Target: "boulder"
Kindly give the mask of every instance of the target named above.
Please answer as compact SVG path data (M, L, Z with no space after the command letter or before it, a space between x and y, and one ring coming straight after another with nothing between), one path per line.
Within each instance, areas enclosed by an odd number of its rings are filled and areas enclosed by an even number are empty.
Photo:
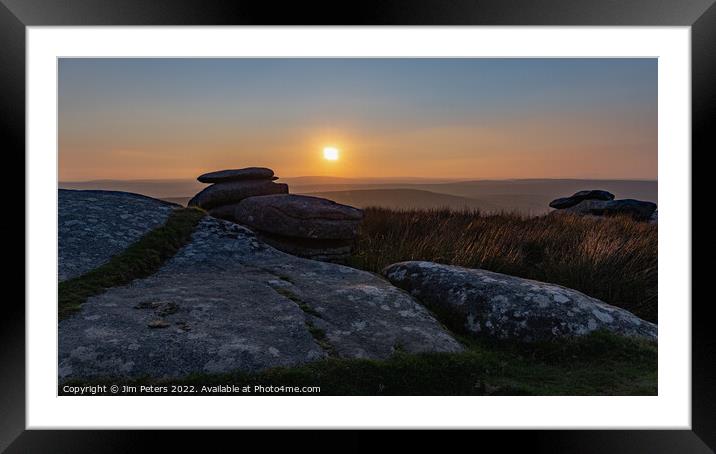
M362 210L318 197L282 194L252 197L242 200L238 205L234 214L235 219L240 223L262 232L280 235L287 237L318 239L352 239L357 235L358 229L363 217Z
M196 195L188 202L188 206L196 206L205 209L209 209L239 202L249 197L273 194L288 194L288 185L281 183L274 183L273 181L264 179L261 180L253 179L251 180L232 181L217 183L207 187Z
M263 232L257 232L258 237L263 241L281 251L294 255L315 260L338 263L344 263L349 258L353 244L353 240L312 239L289 237Z
M598 200L607 201L612 200L616 197L608 191L600 190L584 190L576 193L569 197L561 198L556 199L550 202L549 206L556 209L562 209L571 207L585 200Z
M84 190L69 190L59 189L58 197L58 279L62 281L77 277L108 262L113 256L121 252L148 232L162 225L178 205L136 194L116 191Z
M222 170L203 174L197 178L198 181L204 183L216 183L232 181L252 180L261 179L275 179L273 170L268 168L256 167L249 167L247 168Z
M235 223L234 212L239 203L234 203L236 204L223 205L209 209L208 212L210 216L221 219L230 221Z
M583 200L575 205L556 211L559 213L570 213L584 215L598 215L602 213L605 207L608 202L603 200Z
M629 215L637 220L644 221L650 220L657 208L656 204L652 202L642 201L631 199L624 199L620 200L615 200L607 202L602 210L602 214L606 216L619 215Z
M623 309L615 307L577 291L560 286L478 269L471 269L420 261L411 261L389 265L383 272L390 282L407 291L437 314L441 314L444 322L470 335L527 342L551 340L564 337L581 336L597 330L605 330L621 335L638 337L657 341L657 325L641 319Z
M239 225L207 216L200 221L188 244L151 276L135 280L129 285L111 288L88 299L79 312L58 322L59 378L61 382L104 377L183 377L198 373L252 372L274 367L290 367L330 357L387 359L396 352L459 352L464 347L414 298L372 273L339 265L295 257L281 252L265 244L251 231Z

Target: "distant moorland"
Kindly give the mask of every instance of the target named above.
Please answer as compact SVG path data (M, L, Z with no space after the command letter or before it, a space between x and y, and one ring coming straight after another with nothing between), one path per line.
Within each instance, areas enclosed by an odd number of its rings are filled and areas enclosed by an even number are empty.
M363 208L371 206L398 209L432 208L479 209L484 212L515 212L528 215L538 215L550 211L548 204L553 199L570 195L579 190L597 188L612 192L619 198L629 198L657 202L657 182L648 180L539 179L451 181L443 179L398 178L390 179L356 179L329 177L297 177L293 178L281 178L279 182L289 183L292 193L316 195L342 203ZM192 196L206 186L194 180L96 180L79 182L60 182L60 189L98 189L134 192L184 205Z

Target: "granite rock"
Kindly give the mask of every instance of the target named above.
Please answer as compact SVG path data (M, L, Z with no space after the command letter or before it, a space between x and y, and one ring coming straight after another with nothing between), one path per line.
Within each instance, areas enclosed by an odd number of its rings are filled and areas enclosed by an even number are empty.
M407 352L456 352L464 349L424 307L407 294L375 274L339 265L295 257L281 252L264 243L250 230L239 225L207 216L199 223L189 243L153 275L89 298L80 311L59 322L59 381L105 377L181 377L193 373L221 373L236 370L251 372L279 366L293 366L330 357L387 359L398 349ZM324 332L322 339L315 338L311 333Z
M273 179L274 173L272 169L259 167L247 167L249 168L235 169L230 169L211 172L201 175L196 179L200 182L205 183L215 183L233 181L269 179Z
M82 190L69 190L59 189L58 194L58 279L62 281L79 276L107 262L112 257L125 249L151 230L164 224L173 210L180 206L166 202L136 194L114 191Z
M188 202L188 206L196 206L207 210L216 207L233 204L241 201L249 197L273 194L288 194L288 185L281 183L274 183L273 181L264 179L259 180L258 179L249 180L233 181L218 183L209 186L197 194Z
M606 216L621 215L628 215L636 220L643 221L649 221L657 209L657 205L652 202L643 201L632 199L621 199L607 202L599 214L602 214Z
M653 341L657 341L657 326L634 315L626 310L613 306L574 290L557 285L502 274L479 269L471 269L421 261L410 261L389 265L383 273L393 284L407 291L436 313L443 314L444 319L458 329L474 336L525 342L544 341L567 337L581 336L597 330L606 330L620 335L644 338Z
M256 230L289 237L316 239L352 239L356 237L363 215L362 210L318 197L285 194L246 198L238 204L234 214L235 219L240 223Z
M556 209L562 209L571 207L585 200L594 200L607 201L612 200L616 197L612 193L602 190L583 190L576 193L569 197L559 198L550 202L549 206Z

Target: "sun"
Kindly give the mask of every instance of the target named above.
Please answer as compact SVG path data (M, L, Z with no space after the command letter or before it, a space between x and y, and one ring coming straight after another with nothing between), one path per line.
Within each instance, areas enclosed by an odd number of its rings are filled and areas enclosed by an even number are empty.
M333 161L337 161L339 158L339 151L337 148L333 147L325 147L323 150L323 158L326 160Z

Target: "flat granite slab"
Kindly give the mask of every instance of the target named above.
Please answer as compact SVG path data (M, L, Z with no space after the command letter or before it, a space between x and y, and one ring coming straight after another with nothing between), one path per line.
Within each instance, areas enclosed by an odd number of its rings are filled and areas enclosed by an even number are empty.
M339 265L299 258L279 251L259 241L252 231L238 225L207 216L200 222L189 243L153 275L88 299L79 312L59 324L59 380L101 377L180 377L192 373L219 373L233 370L256 371L277 366L291 366L317 360L330 355L349 358L387 358L398 349L407 352L452 352L464 349L426 310L409 295L375 274Z
M125 249L149 231L163 224L176 205L141 195L123 192L90 190L67 190L59 189L58 194L59 211L58 228L58 275L60 282L83 274L105 263L113 256Z

